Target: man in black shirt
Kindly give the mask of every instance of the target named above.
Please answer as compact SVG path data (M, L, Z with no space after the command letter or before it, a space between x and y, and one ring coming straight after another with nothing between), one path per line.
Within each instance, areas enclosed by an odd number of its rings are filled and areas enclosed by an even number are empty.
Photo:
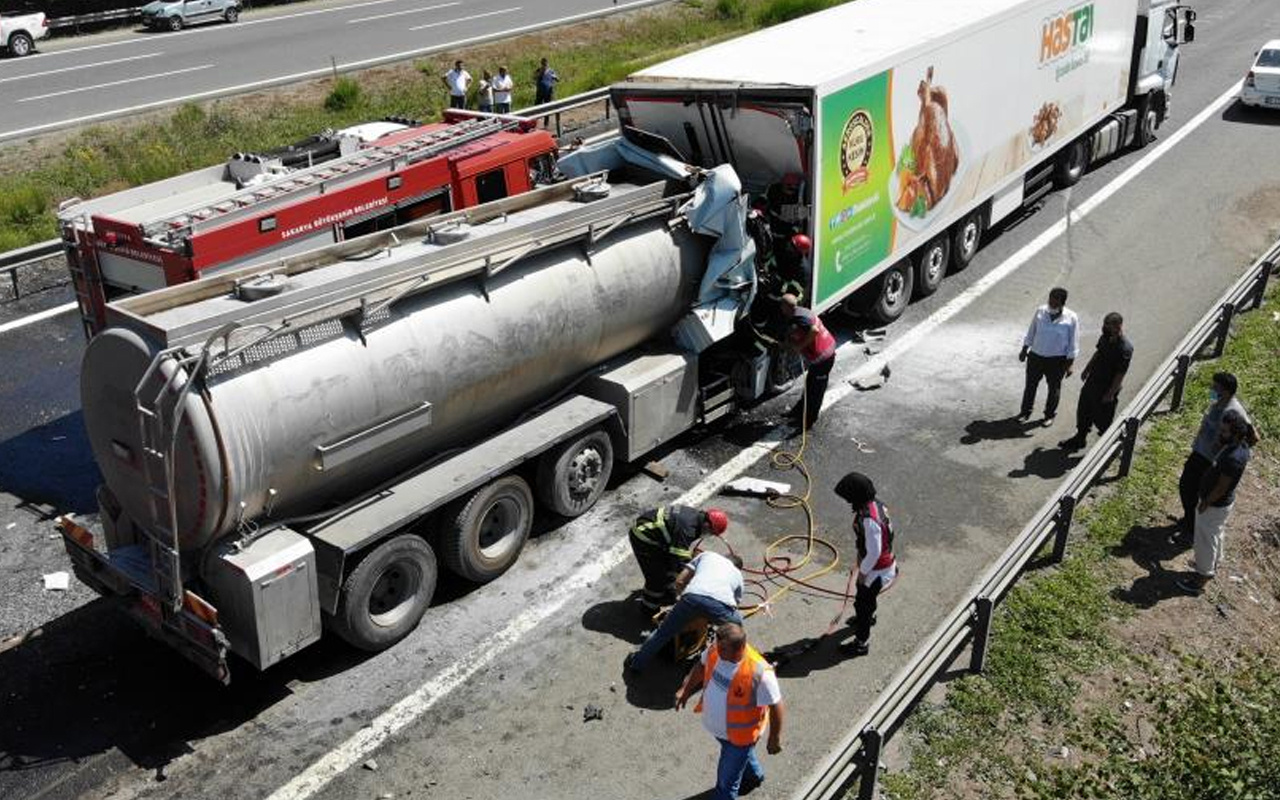
M650 612L675 601L676 597L674 586L676 578L692 557L692 547L699 539L708 534L719 536L727 530L728 518L723 510L712 508L705 511L684 505L675 504L647 511L637 518L629 534L629 541L645 580L641 603Z
M1096 427L1099 433L1104 432L1113 421L1118 405L1118 395L1132 358L1133 346L1123 334L1123 318L1118 312L1111 312L1104 318L1102 332L1093 355L1080 375L1084 383L1077 407L1077 430L1074 436L1059 443L1060 448L1071 451L1084 447L1090 429Z

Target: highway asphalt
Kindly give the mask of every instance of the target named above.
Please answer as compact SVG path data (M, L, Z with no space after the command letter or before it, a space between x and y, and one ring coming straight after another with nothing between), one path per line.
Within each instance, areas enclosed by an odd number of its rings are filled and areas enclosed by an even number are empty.
M179 103L262 88L393 61L547 26L654 4L653 0L319 0L248 11L235 23L216 22L175 33L136 29L41 42L35 56L0 59L0 141ZM516 76L517 80L532 80L532 76Z
M55 509L89 510L95 473L82 439L75 375L81 343L71 314L0 335L0 621L0 638L40 625L41 633L0 653L0 796L20 798L250 797L647 798L702 797L713 776L715 748L693 715L669 710L678 668L657 667L641 679L623 679L620 661L640 638L640 624L627 598L639 579L622 543L627 521L639 510L712 487L727 462L755 476L799 480L774 473L760 444L777 441L776 419L791 397L679 442L662 455L672 475L663 483L630 474L587 516L567 525L543 524L517 565L499 580L478 589L445 580L423 625L395 648L370 658L326 641L261 675L240 664L231 689L213 687L177 656L147 639L80 586L63 595L41 590L41 574L66 567L48 517ZM791 710L783 755L763 758L770 780L752 797L787 797L1079 459L1054 446L1069 434L1078 382L1066 388L1062 418L1052 427L1012 422L1023 376L1015 354L1030 313L1053 285L1069 286L1089 346L1105 312L1122 310L1137 354L1120 401L1126 402L1195 320L1275 237L1280 219L1278 118L1244 111L1225 94L1238 81L1260 30L1280 28L1280 8L1239 0L1223 0L1201 10L1198 42L1185 53L1172 119L1152 148L1096 166L1073 191L1053 193L1041 208L994 235L967 271L949 278L935 296L913 305L875 349L891 355L892 376L884 388L858 393L846 383L870 358L844 335L829 406L806 444L818 528L850 557L848 509L829 492L836 478L852 467L871 473L896 516L904 575L883 600L870 657L845 661L829 641L779 672ZM795 593L748 627L764 650L823 633L840 605ZM800 517L744 499L716 497L735 522L728 541L755 564L769 540L799 529ZM67 295L53 290L0 308L0 321L63 302ZM1066 210L1106 198L1058 236ZM601 706L605 718L584 723L583 707ZM1182 141L1166 145L1193 118Z

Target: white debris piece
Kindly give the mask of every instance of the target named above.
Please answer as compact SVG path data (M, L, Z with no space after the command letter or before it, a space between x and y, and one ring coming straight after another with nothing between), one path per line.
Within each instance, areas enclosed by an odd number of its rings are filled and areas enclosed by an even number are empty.
M789 493L791 489L790 484L781 482L770 481L756 478L738 478L726 484L721 491L726 494L741 494L766 497Z
M62 571L55 572L43 575L44 589L52 591L65 591L69 589L69 573Z
M11 522L6 525L6 530L10 530L16 527L17 523L15 522Z

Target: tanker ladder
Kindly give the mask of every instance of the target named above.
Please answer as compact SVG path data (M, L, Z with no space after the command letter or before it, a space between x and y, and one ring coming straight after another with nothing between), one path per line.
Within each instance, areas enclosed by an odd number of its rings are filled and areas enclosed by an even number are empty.
M669 225L680 224L680 209L691 195L684 184L662 180L641 186L614 187L612 196L566 205L565 210L500 229L474 227L470 238L436 246L450 230L506 218L509 213L554 202L594 196L593 191L602 184L603 172L540 189L500 201L409 224L347 242L115 302L109 308L109 314L126 319L128 326L144 332L162 348L209 347L221 337L222 347L215 364L246 348L317 323L358 314L362 324L371 321L399 300L469 277L483 282L537 252L578 240L588 250L616 231L656 215L670 216ZM178 312L214 297L238 297L257 280L278 280L284 288L248 302L224 305L203 315ZM369 257L412 245L421 247L423 238L435 247L431 251L396 258L375 267L368 264ZM231 333L255 331L253 341L232 346ZM351 268L326 276L316 271L326 267L340 268L345 265Z
M146 542L155 593L164 601L168 612L180 612L184 605L185 593L182 576L180 540L175 492L175 453L188 395L209 362L209 347L202 347L193 353L179 352L180 348L162 350L156 354L134 390L134 401L140 429L141 457L153 525L139 526Z
M397 170L440 154L448 150L490 135L530 125L530 121L503 117L484 117L454 124L447 128L426 133L396 144L382 146L374 145L341 158L283 174L277 178L245 188L212 204L199 204L171 212L141 225L144 237L153 244L171 246L194 233L198 227L226 224L236 219L262 212L262 206L282 200L324 195L350 182L364 179L371 172L381 169Z

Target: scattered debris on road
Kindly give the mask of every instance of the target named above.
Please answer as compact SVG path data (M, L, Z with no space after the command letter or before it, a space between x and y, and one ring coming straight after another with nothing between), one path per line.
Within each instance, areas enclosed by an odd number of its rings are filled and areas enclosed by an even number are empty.
M866 379L861 379L856 381L852 381L851 385L856 389L863 391L878 389L886 385L891 375L891 368L886 364L882 369L876 378Z
M65 591L69 589L69 573L62 571L55 572L43 575L44 589L50 591Z
M770 498L789 493L791 489L791 484L754 478L739 478L725 484L721 490L721 494L732 496L741 496Z
M377 771L378 767L377 761L373 759L369 759L362 764L363 768L369 771Z
M604 716L604 712L602 708L593 704L589 704L584 708L583 715L583 721L584 723L595 720L603 720Z
M642 471L659 482L665 481L669 477L670 473L668 469L662 464L656 461L650 461L644 465Z

